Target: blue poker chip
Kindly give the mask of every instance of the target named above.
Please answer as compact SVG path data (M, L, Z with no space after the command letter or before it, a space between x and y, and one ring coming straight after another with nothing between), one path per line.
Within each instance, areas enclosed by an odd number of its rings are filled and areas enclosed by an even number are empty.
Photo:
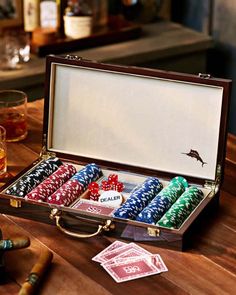
M174 178L173 178L166 187L161 190L157 195L139 214L136 219L138 221L147 223L152 224L156 224L157 221L162 217L181 195L186 189L188 187L188 183L185 178L181 177L182 176L178 176Z
M102 172L99 166L93 163L87 165L75 174L72 178L73 179L75 179L86 189L91 182L98 180L98 179L102 174Z
M172 205L169 199L165 197L159 196L157 196L150 202L148 206L143 209L139 214L136 219L138 221L147 223L152 224L156 224L156 223L165 213L171 206Z
M121 218L131 219L135 219L136 217L148 204L162 188L162 185L157 178L154 177L150 177L145 180L143 184L133 191L125 203L114 212L114 216Z

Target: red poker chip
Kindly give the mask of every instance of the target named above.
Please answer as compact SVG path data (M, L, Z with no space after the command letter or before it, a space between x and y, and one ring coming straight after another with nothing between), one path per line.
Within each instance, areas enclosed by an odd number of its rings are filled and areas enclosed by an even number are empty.
M26 196L26 199L28 199L36 201L43 201L44 199L44 197L41 192L40 192L36 190L34 192L29 195Z
M29 193L26 195L26 199L31 199L35 200L35 199L43 201L45 201L47 197L54 193L59 187L60 187L70 178L76 173L76 169L73 165L69 164L65 164L60 166L57 170L46 179L33 190ZM35 194L38 195L36 198Z
M82 194L84 190L82 185L75 179L71 180L69 180L64 184L55 192L50 196L47 198L47 202L53 204L68 206Z

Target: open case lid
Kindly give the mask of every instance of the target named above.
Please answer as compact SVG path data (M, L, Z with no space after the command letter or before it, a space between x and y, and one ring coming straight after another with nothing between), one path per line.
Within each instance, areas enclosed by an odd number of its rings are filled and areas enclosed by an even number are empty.
M84 163L95 162L104 166L124 170L144 173L151 172L161 172L173 175L184 175L202 180L215 180L216 176L217 166L224 164L228 105L230 81L205 77L194 76L143 68L108 65L80 59L72 56L63 57L47 56L44 120L44 132L46 139L46 150L62 155L69 155Z

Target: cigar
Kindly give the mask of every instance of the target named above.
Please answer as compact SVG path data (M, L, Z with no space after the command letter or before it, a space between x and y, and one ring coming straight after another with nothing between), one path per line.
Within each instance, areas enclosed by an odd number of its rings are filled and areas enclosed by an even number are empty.
M20 238L8 239L4 239L0 240L0 251L5 251L17 249L25 248L29 246L30 245L30 241L28 237L18 237Z
M36 263L31 270L31 271L26 280L23 284L18 294L19 295L29 295L34 293L45 272L50 264L52 260L53 255L51 251L47 250L43 250L40 255L39 258Z

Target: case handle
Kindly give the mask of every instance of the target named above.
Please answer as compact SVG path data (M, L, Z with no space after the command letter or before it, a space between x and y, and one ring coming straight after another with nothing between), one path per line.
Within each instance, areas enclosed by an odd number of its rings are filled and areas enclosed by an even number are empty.
M77 238L88 238L93 237L98 235L104 231L109 231L115 228L114 222L113 224L111 220L106 220L104 225L98 225L97 231L93 233L89 234L85 234L73 232L63 227L60 222L61 220L61 214L62 212L57 209L52 209L51 213L50 214L50 219L55 219L56 225L58 229L67 235Z

